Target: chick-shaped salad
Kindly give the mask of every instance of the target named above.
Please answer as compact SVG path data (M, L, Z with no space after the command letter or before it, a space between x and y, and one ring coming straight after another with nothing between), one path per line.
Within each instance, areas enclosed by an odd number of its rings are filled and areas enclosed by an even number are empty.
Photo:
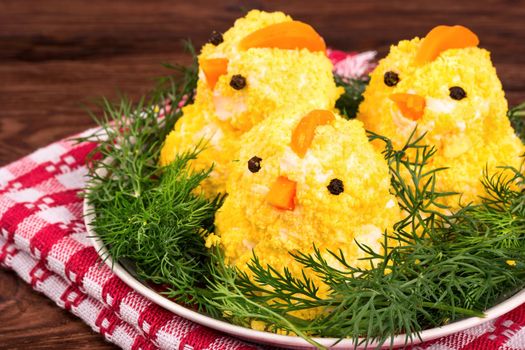
M227 263L235 266L250 275L247 265L255 253L263 266L270 265L278 270L287 267L294 276L300 278L304 267L295 261L289 252L314 253L314 244L333 267L343 268L341 264L329 254L328 250L337 253L341 249L347 261L354 266L366 268L370 266L364 251L358 247L357 241L380 253L385 234L399 218L400 210L394 196L389 192L390 180L389 170L385 159L368 141L362 123L356 120L346 120L331 111L318 109L305 112L294 110L282 111L260 123L242 136L240 153L232 169L227 185L228 196L216 216L216 233L208 237L207 246L219 245L223 252ZM319 278L306 269L305 274L321 287L320 294L327 292Z
M463 196L445 197L444 204L457 208L459 201L465 204L478 201L484 190L481 180L485 168L492 174L498 166L512 166L520 169L524 147L514 132L506 115L508 107L501 84L488 51L477 47L479 40L473 32L462 26L438 26L430 31L424 39L404 40L391 47L389 54L383 59L372 73L370 83L364 94L364 100L359 108L358 119L364 123L366 129L390 138L396 147L402 147L417 126L416 136L425 133L424 143L434 146L438 149L428 169L449 168L438 173L436 191L457 192ZM377 143L380 150L384 145Z
M172 162L178 153L192 149L200 142L204 142L206 147L192 164L197 169L207 169L213 164L214 170L201 186L206 194L211 196L224 191L230 165L239 147L239 137L273 112L290 105L305 111L314 107L332 110L342 90L335 85L332 73L332 64L326 56L324 39L309 25L291 18L280 11L271 13L254 10L235 22L234 26L223 34L213 33L209 43L204 45L198 58L199 66L199 79L194 103L183 108L183 115L167 138L161 153L161 166Z

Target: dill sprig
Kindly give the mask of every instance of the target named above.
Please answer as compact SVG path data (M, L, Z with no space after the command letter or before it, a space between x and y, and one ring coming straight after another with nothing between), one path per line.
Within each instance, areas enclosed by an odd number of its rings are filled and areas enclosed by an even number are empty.
M369 80L368 78L350 79L342 77L334 73L334 78L336 85L344 88L344 92L339 98L336 102L336 107L341 113L345 118L350 119L355 118L357 114L359 105L363 100L363 93L365 89L368 84Z
M523 195L516 189L517 181L524 182L521 173L513 168L512 176L485 174L483 181L491 200L485 200L479 205L471 205L451 214L440 202L440 198L456 194L449 192L437 192L435 188L436 179L442 169L427 170L436 149L423 144L423 136L414 139L414 133L403 148L395 150L387 138L371 133L370 139L385 141L385 154L392 176L392 187L406 215L385 236L382 252L377 252L366 246L359 246L368 254L371 268L356 268L347 262L342 252L327 251L345 268L337 270L327 262L323 253L316 246L312 255L301 252L290 253L296 262L315 272L329 288L328 296L319 297L319 287L305 276L293 278L285 267L282 271L270 266L262 266L255 255L248 265L252 276L231 267L214 270L214 300L208 300L230 320L247 326L254 322L263 322L268 330L300 334L313 343L312 334L340 338L366 338L365 342L376 340L383 345L396 334L405 333L409 344L413 335L428 327L439 326L464 317L483 316L483 311L502 298L510 295L523 285L525 270L525 238L521 237L525 216ZM322 310L315 318L309 321L297 317L297 312ZM505 213L513 213L504 220Z
M287 268L263 265L255 254L249 264L250 274L227 265L219 249L205 249L203 238L213 230L214 215L224 198L205 199L198 191L198 185L212 170L193 171L190 164L206 144L196 145L194 149L178 155L174 163L166 167L158 167L159 152L163 141L181 115L179 106L192 102L197 79L197 67L195 59L191 67L169 66L175 73L159 80L158 88L135 104L126 99L115 105L103 100L104 115L98 119L101 129L89 138L98 142L88 185L88 198L95 208L94 228L115 261L129 261L145 281L157 284L165 295L208 314L246 327L257 326L271 331L301 336L315 346L320 347L311 337L359 338L386 343L396 334L417 334L425 328L442 325L463 317L483 315L483 311L523 287L525 273L525 198L520 190L525 183L521 170L506 167L493 174L485 173L482 179L486 193L479 204L470 204L453 213L440 200L455 193L435 191L435 183L441 169L428 170L435 149L424 145L424 138L412 136L401 149L394 149L389 139L370 133L370 139L385 142L384 154L390 168L392 188L405 215L384 238L382 251L374 251L369 246L359 245L367 254L371 268L357 268L349 264L341 251L327 251L343 268L334 268L325 260L326 253L314 245L312 255L297 251L291 255L295 261L319 276L325 286L315 284L306 274L294 277ZM344 86L345 93L338 102L338 107L348 118L355 117L366 81L343 81L335 77L339 85ZM525 127L520 123L525 104L509 110L509 117L523 136ZM305 313L318 315L310 319L298 317ZM328 293L319 291L328 287Z
M517 134L524 143L525 141L525 102L520 104L509 109L507 113L508 118L510 119L511 123L515 130Z
M158 160L162 143L181 114L180 105L191 102L197 79L196 59L191 67L169 66L175 73L159 80L158 87L147 97L143 97L136 105L124 98L117 106L103 99L104 114L102 118L95 118L101 127L96 133L79 141L95 141L99 143L93 154L94 169L90 174L87 196L95 209L94 228L115 261L129 260L140 277L159 286L165 295L187 305L192 305L204 312L203 298L208 292L206 287L210 255L204 244L206 235L213 230L213 222L215 213L222 203L222 196L209 200L197 191L198 184L211 173L211 168L205 171L192 171L189 164L206 145L196 145L194 149L178 155L173 163L165 167L159 167ZM213 310L207 307L206 311L213 314Z

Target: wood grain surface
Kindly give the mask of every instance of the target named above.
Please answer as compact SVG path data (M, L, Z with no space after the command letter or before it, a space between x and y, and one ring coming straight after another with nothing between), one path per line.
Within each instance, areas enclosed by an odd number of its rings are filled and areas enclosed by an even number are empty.
M525 5L524 1L459 1L455 0L429 1L377 1L288 1L284 2L242 1L116 1L0 0L0 167L44 145L94 125L85 112L86 106L93 108L93 102L102 95L114 99L121 93L137 98L152 86L153 79L166 72L161 63L171 62L188 63L190 57L184 53L181 41L189 37L198 48L206 41L212 30L224 31L248 9L281 10L313 25L324 37L329 46L347 50L377 49L381 57L388 51L389 45L401 39L424 35L435 24L463 24L474 30L481 38L481 46L490 50L511 106L525 99ZM34 292L11 272L0 270L0 349L42 349L46 348L105 349L114 348L75 317L57 307L45 297Z

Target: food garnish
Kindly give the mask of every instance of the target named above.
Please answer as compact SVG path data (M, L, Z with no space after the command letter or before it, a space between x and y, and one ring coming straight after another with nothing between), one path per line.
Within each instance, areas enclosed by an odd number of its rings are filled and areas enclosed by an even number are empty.
M287 49L291 50L296 49L307 49L313 52L319 51L326 52L326 46L322 37L308 24L298 21L289 21L273 24L258 30L246 36L239 44L241 49L246 50L253 48L270 48Z
M291 148L299 157L303 158L311 144L317 127L321 125L327 124L335 120L335 118L332 112L325 110L313 110L303 117L295 128L292 134Z
M205 75L209 87L213 90L220 76L227 74L228 60L223 58L211 58L200 61L200 65Z
M279 176L271 186L266 198L269 204L279 209L288 210L294 210L295 206L295 199L297 184L297 182L291 180L284 176Z
M415 57L415 64L420 65L432 61L444 51L450 49L457 49L471 47L475 47L479 44L479 40L476 34L466 27L457 25L453 26L447 26L441 25L432 29L425 37Z
M126 100L116 105L104 101L104 117L99 119L104 135L99 132L87 139L99 142L92 162L94 169L104 168L106 175L91 171L88 199L96 211L93 226L114 260L126 259L134 263L139 277L160 287L162 294L212 317L246 327L302 337L317 348L323 348L313 337L360 338L385 344L396 334L407 333L407 344L423 330L472 316L482 317L484 311L525 286L525 197L522 191L525 179L519 163L504 157L500 167L482 167L473 199L458 206L448 169L442 167L439 159L457 159L461 141L445 139L457 148L443 152L444 145L433 143L433 129L426 128L429 107L449 108L447 103L462 104L462 112L482 110L484 104L475 99L481 89L496 88L488 115L495 120L486 128L503 143L508 136L511 154L520 148L509 132L509 118L522 138L525 134L525 103L507 111L498 80L484 53L470 41L469 48L441 51L440 57L415 68L438 72L436 80L426 75L432 84L416 84L419 90L409 91L414 79L402 64L396 65L397 83L389 87L384 74L391 70L388 56L374 72L362 106L369 101L386 101L389 111L399 106L388 97L394 94L415 94L425 98L424 117L397 121L410 123L408 134L383 135L372 131L366 135L377 151L373 152L359 121L347 121L326 106L303 106L295 110L279 106L282 119L260 119L239 135L229 129L242 124L215 121L226 139L237 137L252 147L241 152L242 157L227 158L239 178L226 198L216 190L206 192L202 184L215 175L213 162L195 164L213 142L224 142L205 136L186 144L185 151L174 153L161 147L179 147L177 123L190 116L204 116L195 126L208 126L213 107L195 98L199 66L176 67L176 74L163 79L155 91L135 105ZM247 253L241 266L225 247L225 209L244 203L256 213L254 197L269 211L289 229L272 238L305 243L302 249L291 249L271 263L268 256L248 249L254 242L237 242ZM287 221L308 211L326 218L327 225L375 211L374 219L400 206L399 216L378 231L368 226L370 240L347 240L341 245L325 246L326 238L305 242L308 221ZM483 87L473 86L466 79L460 83L444 81L447 70L437 64L453 54L467 61ZM352 112L367 82L334 77L346 92L337 102L340 110ZM378 168L386 167L380 177L367 167L343 169L348 163L338 161L338 157L362 156L360 148L368 149ZM384 185L382 208L350 209L341 202L352 201L352 196L368 197ZM233 90L228 81L220 78L212 92L200 82L200 91L210 95L215 91ZM331 237L348 234L353 225L314 233ZM248 215L231 215L231 224L238 228L250 226ZM453 113L444 120L462 130L463 113ZM412 56L401 58L393 47L398 60L414 61L418 40L399 45L414 45ZM421 103L405 96L397 98L408 106L421 109ZM367 181L372 178L378 181L372 186L355 186L353 181ZM442 102L427 99L439 86ZM354 243L359 259L344 249ZM237 235L247 238L249 231L240 230ZM290 230L290 222L305 229ZM253 147L257 143L276 147ZM292 20L276 14L278 20ZM303 197L305 190L315 195ZM315 174L303 177L305 170ZM252 89L237 90L236 95ZM471 129L474 120L464 126Z
M223 34L216 31L213 31L210 37L209 42L214 45L217 46L223 42L224 40L222 35Z
M246 78L239 74L235 74L237 75L233 75L230 81L230 86L236 90L240 90L244 88L246 85Z

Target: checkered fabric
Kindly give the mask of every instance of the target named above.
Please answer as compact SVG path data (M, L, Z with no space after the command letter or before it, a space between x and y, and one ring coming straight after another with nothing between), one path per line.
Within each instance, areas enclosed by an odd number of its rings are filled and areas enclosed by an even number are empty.
M97 254L86 234L82 210L82 199L78 196L85 184L87 169L85 165L86 155L96 146L92 143L77 144L67 139L52 144L0 169L0 265L15 272L36 291L43 293L58 305L79 317L94 330L123 349L223 349L248 350L256 347L181 318L161 308L138 294L125 284L105 265L101 264ZM521 306L496 320L472 329L412 348L420 350L462 350L499 349L512 350L525 349L525 306ZM347 54L340 51L329 51L337 73L350 77L366 74L372 67L374 54L370 52L358 54Z

